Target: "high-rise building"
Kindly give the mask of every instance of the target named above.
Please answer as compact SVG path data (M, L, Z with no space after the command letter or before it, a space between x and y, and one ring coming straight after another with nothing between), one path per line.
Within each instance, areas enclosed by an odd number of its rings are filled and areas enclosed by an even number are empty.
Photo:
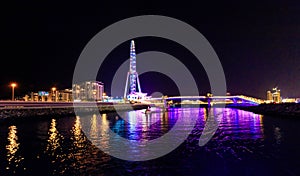
M273 101L273 96L271 92L272 91L267 91L267 100L269 101Z
M102 82L96 81L88 81L78 84L73 84L72 89L72 90L74 101L79 101L77 100L84 101L91 101L95 100L98 101L102 101L103 99L104 88L104 84Z
M280 90L276 87L271 90L274 92L268 91L267 92L267 102L281 103L282 102L281 93L280 95Z
M280 91L281 90L277 89L277 87L272 89L274 90L273 94L273 101L276 103L280 103L281 101Z

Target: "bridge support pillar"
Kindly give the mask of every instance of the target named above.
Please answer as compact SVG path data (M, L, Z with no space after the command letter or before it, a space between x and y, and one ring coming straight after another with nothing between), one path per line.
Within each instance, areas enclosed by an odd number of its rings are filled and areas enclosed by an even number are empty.
M162 98L163 104L163 108L162 106L163 110L163 111L167 111L168 109L168 105L166 100L164 96L163 95L163 100Z
M235 97L233 100L234 105L238 104L237 103L237 101Z
M211 107L211 98L208 98L207 101L208 107Z

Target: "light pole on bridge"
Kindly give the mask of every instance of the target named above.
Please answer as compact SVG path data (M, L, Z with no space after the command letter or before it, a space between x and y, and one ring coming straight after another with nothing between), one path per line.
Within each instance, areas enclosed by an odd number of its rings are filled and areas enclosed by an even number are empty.
M55 101L56 103L56 87L52 87L51 91L52 89L52 101Z
M11 83L11 85L10 85L12 88L12 101L14 101L14 88L18 85L15 83Z

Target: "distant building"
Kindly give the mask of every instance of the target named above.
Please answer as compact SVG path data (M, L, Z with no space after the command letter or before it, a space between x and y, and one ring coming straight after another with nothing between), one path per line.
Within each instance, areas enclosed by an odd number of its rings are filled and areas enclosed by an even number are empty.
M64 90L52 90L51 92L46 91L30 92L29 95L25 95L23 99L25 100L23 101L33 101L50 102L69 102L73 101L72 96L72 92L70 89L66 89Z
M207 93L207 97L213 97L213 94L211 93ZM228 94L228 96L229 96L229 95Z
M281 100L283 101L281 102L286 103L296 103L296 99L294 98L286 98Z
M69 102L73 101L72 94L72 90L68 89L64 89L66 90L58 90L57 93L57 100L61 102Z
M37 92L30 92L30 97L29 95L25 95L24 98L25 101L44 101L42 102L47 101L51 101L51 98L50 100L49 95L50 97L49 92L45 91L39 91Z
M272 91L267 91L267 100L269 101L273 101L273 96L271 92Z
M274 93L273 91L273 101L276 103L280 103L281 102L281 98L280 94L281 96L280 91L279 89L276 88L278 87L274 88L273 89Z
M145 100L149 100L150 98L150 96L147 96L147 93L134 92L136 93L132 93L128 95L127 96L127 100L131 101L132 102L141 102Z
M72 90L74 101L92 101L94 100L99 101L103 101L104 85L102 82L96 81L88 81L78 84L73 84L72 89Z
M282 101L280 90L276 87L272 89L273 91L274 92L268 91L267 92L267 103L273 103L271 102L276 103L281 103Z

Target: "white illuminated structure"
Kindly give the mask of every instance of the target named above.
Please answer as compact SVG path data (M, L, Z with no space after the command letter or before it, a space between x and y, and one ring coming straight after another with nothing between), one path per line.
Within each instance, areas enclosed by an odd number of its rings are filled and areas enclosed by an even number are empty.
M148 96L147 98L147 93L142 93L141 88L141 87L137 71L136 70L136 61L135 44L133 40L131 41L130 52L130 66L129 71L127 74L126 83L124 93L124 99L125 99L132 102L140 102L149 98ZM129 88L128 86L129 83Z

